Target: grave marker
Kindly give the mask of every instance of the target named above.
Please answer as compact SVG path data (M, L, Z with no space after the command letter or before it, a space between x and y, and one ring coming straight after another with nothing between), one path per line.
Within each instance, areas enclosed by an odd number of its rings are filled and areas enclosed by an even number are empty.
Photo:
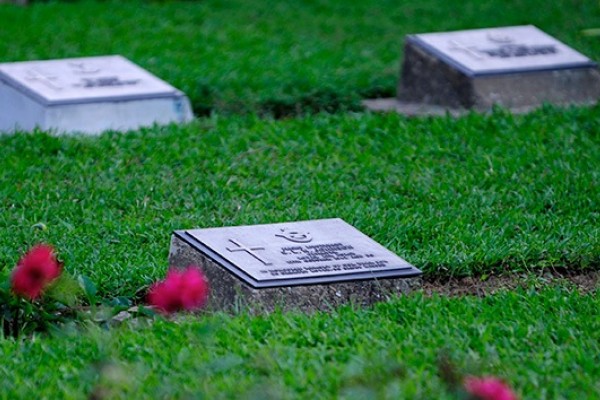
M411 265L341 219L316 220L274 224L174 231L169 257L170 265L181 268L192 264L202 267L210 281L211 289L210 306L215 309L233 310L239 305L255 310L272 310L278 306L284 309L317 310L351 302L359 304L370 304L396 294L405 293L418 284L421 271Z
M188 99L183 93L121 56L104 56L72 59L8 63L0 64L0 131L32 130L36 127L64 132L79 132L95 134L109 129L118 130L134 129L156 123L161 124L190 121L193 117Z
M521 26L410 35L406 38L405 51L398 91L397 100L388 101L376 100L366 102L367 107L374 109L384 109L413 110L416 114L429 111L434 113L449 110L473 109L483 111L498 105L517 111L526 111L544 103L563 104L592 104L600 98L600 74L595 62L533 26Z

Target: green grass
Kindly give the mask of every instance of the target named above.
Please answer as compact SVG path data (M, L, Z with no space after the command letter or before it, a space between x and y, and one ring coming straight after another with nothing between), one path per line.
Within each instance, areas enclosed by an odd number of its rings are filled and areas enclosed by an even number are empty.
M436 0L410 1L218 1L208 1L38 2L28 8L0 5L0 62L121 53L189 94L197 114L212 115L185 126L154 127L124 134L114 132L95 137L63 137L40 132L0 137L0 276L6 275L26 249L40 241L54 244L68 271L86 274L98 285L100 297L142 298L147 285L165 275L171 230L178 229L341 217L426 272L427 278L562 269L577 271L600 268L600 106L565 110L549 107L519 117L497 110L492 115L408 119L400 116L357 113L360 97L393 96L398 73L403 35L410 33L532 23L593 58L600 59L600 40L579 34L582 29L598 27L600 7L593 1L440 2ZM363 310L345 307L331 313L185 317L175 323L159 320L148 326L134 322L105 332L97 326L48 336L0 340L0 398L87 398L93 392L100 398L447 398L436 370L436 357L447 350L463 372L504 376L526 399L596 399L600 394L599 291L584 296L560 287L548 287L539 292L527 288L482 298L429 298L416 294ZM257 117L266 114L301 117L276 120Z
M558 288L549 288L538 293L531 291L503 292L492 297L452 299L414 295L368 309L356 310L346 307L335 312L311 315L277 313L261 317L240 316L233 318L221 315L183 319L178 323L159 321L148 327L123 326L107 332L92 327L88 333L74 333L30 341L0 341L0 355L4 361L0 366L1 398L85 398L93 391L121 398L285 399L290 398L322 399L335 398L378 399L447 399L442 382L437 375L436 358L445 350L451 354L461 371L478 375L493 374L504 378L526 399L595 399L600 392L600 319L594 318L600 305L599 292L585 296Z
M600 166L600 107L567 111L547 108L523 117L498 112L490 116L472 115L462 118L408 119L394 115L349 114L334 116L323 115L283 121L263 120L252 117L215 117L184 126L147 129L126 134L106 134L98 138L49 136L42 133L0 137L0 225L6 227L0 233L0 266L11 268L21 252L36 242L45 241L56 245L69 270L86 273L99 285L101 294L132 296L138 288L164 275L171 232L176 229L265 223L332 217L343 218L431 275L464 275L554 267L578 270L600 266L600 209L598 193ZM35 228L43 223L47 230Z
M413 33L528 24L534 24L594 59L600 59L600 39L582 35L581 30L597 27L600 16L598 2L566 0L549 2L542 0L441 2L437 0L410 1L406 0L328 1L319 0L301 1L235 0L227 1L206 0L162 2L141 1L67 2L38 2L27 8L0 4L0 62L113 54L122 54L186 92L199 115L213 111L234 113L247 112L269 113L278 116L318 111L335 111L359 108L359 100L364 97L393 96L399 71L404 35Z

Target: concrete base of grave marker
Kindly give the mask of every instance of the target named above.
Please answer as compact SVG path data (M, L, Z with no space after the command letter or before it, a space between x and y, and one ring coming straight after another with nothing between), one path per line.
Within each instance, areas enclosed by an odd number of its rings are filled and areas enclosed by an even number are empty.
M31 131L37 128L62 133L74 133L97 134L107 130L130 130L157 124L184 123L193 119L190 103L185 94L136 65L121 56L106 56L72 59L8 63L0 64L0 132Z
M586 57L532 26L514 27L413 35L407 36L404 60L396 99L366 100L364 106L373 111L396 111L410 115L437 115L447 113L460 115L471 110L488 112L496 105L517 113L529 111L544 104L564 105L594 105L600 97L600 73L596 64Z
M248 311L254 313L269 312L276 310L309 312L320 310L330 310L344 304L363 306L407 293L421 286L421 272L341 220L335 219L242 227L220 228L175 232L171 244L169 262L171 266L183 268L189 265L196 265L202 268L209 281L211 292L208 309L232 312ZM293 237L284 238L279 232L298 232L309 228L315 241L294 241ZM326 246L337 246L340 251L335 250L322 253L309 254L304 251L315 251ZM346 273L332 270L352 265L353 271ZM375 268L358 268L361 263L379 267ZM329 235L336 232L340 233L339 239L332 239ZM349 259L342 261L332 261L332 257ZM256 246L242 246L242 241Z

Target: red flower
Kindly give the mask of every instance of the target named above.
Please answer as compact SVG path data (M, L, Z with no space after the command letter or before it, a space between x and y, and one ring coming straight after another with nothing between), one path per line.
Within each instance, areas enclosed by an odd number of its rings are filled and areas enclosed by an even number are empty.
M46 245L37 245L30 250L19 262L12 275L11 283L13 292L19 296L33 300L39 297L47 285L49 284L61 274L62 270L61 264L56 260L53 248Z
M168 271L166 278L162 281L155 283L150 289L148 296L149 303L163 313L168 314L183 310L190 311L203 307L208 299L208 293L209 289L207 281L201 270L195 266L189 266L184 270L180 270L173 268Z
M471 376L467 376L464 383L465 390L475 398L479 400L517 400L516 394L512 391L510 387L501 380L494 377L488 377L480 378Z

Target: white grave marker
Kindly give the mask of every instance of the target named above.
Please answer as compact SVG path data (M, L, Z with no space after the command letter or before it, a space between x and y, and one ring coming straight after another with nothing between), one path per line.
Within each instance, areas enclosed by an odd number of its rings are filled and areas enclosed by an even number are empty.
M107 130L127 130L155 124L180 123L190 121L193 117L188 99L185 94L119 55L57 60L22 62L0 64L0 131L11 132L17 130L30 131L37 127L46 130L52 129L61 132L80 132L94 134Z
M592 67L596 65L587 57L533 26L521 26L437 33L418 34L410 36L410 40L429 50L434 54L452 64L470 76L476 76L531 71L567 69L581 67Z

